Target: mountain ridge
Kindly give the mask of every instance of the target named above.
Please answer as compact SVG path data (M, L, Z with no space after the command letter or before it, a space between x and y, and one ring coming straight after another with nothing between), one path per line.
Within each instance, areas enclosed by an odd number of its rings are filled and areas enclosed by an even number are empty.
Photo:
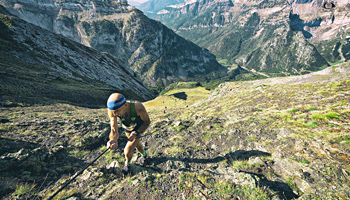
M111 1L84 1L81 3L69 0L59 1L53 0L47 1L46 7L42 4L33 5L31 6L17 0L5 1L1 0L1 4L5 5L10 12L32 23L36 24L54 32L62 34L68 38L94 48L103 52L108 52L122 60L141 77L145 84L154 87L159 86L163 87L173 82L181 80L187 80L196 79L196 75L205 76L211 73L220 73L228 70L219 64L214 56L208 50L201 48L186 40L181 38L172 31L160 23L149 19L133 6L129 6L126 1L119 2ZM34 11L42 11L40 15Z
M150 12L145 8L140 7L149 17L160 21L171 28L180 35L209 50L226 66L239 65L250 70L272 75L302 74L321 69L331 63L348 60L349 41L346 37L350 27L349 19L346 14L350 7L347 7L346 1L338 1L335 8L327 9L321 7L322 1L278 1L274 2L258 1L233 1L229 0L221 1L213 0L205 1L199 0L171 6L163 7L164 11L158 14ZM308 49L304 53L301 49Z
M40 79L48 84L55 83L62 86L66 84L65 79L73 81L75 85L79 81L82 87L91 86L98 87L100 91L106 90L104 93L115 90L124 91L129 91L131 96L141 99L152 99L155 95L148 87L143 84L141 79L120 60L107 53L102 53L70 40L24 21L14 16L7 15L4 8L0 6L1 18L0 23L2 28L1 33L2 37L0 41L1 43L2 60L1 64L2 72L2 80L7 80L2 85L2 89L1 93L8 96L12 95L17 96L16 91L22 91L16 82L25 81L32 82L30 85L36 84L41 85ZM58 99L63 99L57 94L53 95L56 89L52 88L52 92L46 91L45 96L48 97L51 95ZM34 90L30 95L35 97L36 95ZM64 99L67 100L70 98L64 95ZM97 100L101 98L94 95ZM25 87L29 84L25 84L21 87ZM71 98L76 100L73 94ZM63 89L59 91L65 93ZM28 87L28 91L32 90ZM94 100L90 99L90 102Z

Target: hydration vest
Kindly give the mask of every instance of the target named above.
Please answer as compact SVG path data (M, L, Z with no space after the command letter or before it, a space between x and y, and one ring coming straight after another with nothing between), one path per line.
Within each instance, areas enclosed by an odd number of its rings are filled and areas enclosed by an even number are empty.
M131 131L138 130L138 129L144 122L141 118L141 117L137 115L135 107L135 102L136 101L132 100L130 102L130 110L129 115L125 116L119 117L121 121L123 126L126 130Z

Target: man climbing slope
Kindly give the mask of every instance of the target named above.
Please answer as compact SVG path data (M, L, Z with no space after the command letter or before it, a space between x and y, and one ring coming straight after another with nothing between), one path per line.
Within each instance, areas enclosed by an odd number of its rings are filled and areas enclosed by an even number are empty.
M106 147L111 149L109 150L115 150L118 146L118 141L119 137L118 128L117 117L118 117L126 131L126 136L128 137L128 141L125 147L124 151L126 160L125 165L122 170L123 173L126 174L130 171L130 165L133 154L135 146L142 155L141 163L140 161L141 166L145 166L147 163L147 159L148 153L145 151L143 146L140 141L140 135L149 127L150 123L149 116L144 106L140 102L132 100L126 100L122 94L118 93L112 93L108 99L107 103L108 111L108 115L110 119L111 131L109 136L109 140Z

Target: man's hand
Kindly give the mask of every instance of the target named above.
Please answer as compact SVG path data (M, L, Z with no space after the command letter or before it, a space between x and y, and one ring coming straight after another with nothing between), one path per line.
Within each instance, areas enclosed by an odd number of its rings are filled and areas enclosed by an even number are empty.
M128 141L134 141L132 140L136 139L137 135L138 136L136 132L134 131L133 130L128 138Z
M112 139L111 140L107 142L107 148L110 148L108 149L113 150L117 148L118 146L118 142L116 140Z

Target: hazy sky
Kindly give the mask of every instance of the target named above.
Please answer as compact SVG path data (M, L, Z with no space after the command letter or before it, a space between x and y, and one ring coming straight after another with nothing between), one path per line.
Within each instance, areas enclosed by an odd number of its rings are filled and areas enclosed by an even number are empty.
M143 3L149 0L131 0L133 1L141 3Z

